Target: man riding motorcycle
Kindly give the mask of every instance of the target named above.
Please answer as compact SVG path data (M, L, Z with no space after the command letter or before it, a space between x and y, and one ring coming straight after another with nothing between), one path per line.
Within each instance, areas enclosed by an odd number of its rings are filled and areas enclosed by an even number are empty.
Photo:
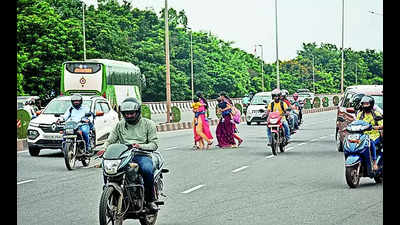
M302 104L300 102L299 97L300 96L296 93L293 94L293 98L294 100L293 105L298 111L298 115L296 114L298 117L298 121L296 130L297 128L298 130L299 121L302 121Z
M360 102L361 106L361 110L357 115L357 119L359 120L363 120L373 125L373 130L369 131L366 131L365 134L369 135L371 142L370 148L372 155L373 165L373 169L377 171L378 167L376 161L376 146L381 143L382 139L381 141L382 136L380 132L377 130L382 130L383 128L383 119L378 121L376 121L377 116L383 116L377 111L373 110L374 104L375 103L374 99L370 96L363 96Z
M271 112L279 112L281 116L287 143L289 142L290 138L290 132L288 122L286 121L286 117L285 117L288 106L285 102L281 101L281 91L278 89L274 89L271 93L273 100L268 106L267 111L267 115ZM268 126L267 128L268 142L269 140L268 146L271 146L272 141L271 130Z
M158 206L154 203L155 199L154 186L154 177L153 164L151 152L158 150L159 141L156 126L154 122L146 118L141 118L141 103L132 97L127 97L121 104L119 110L123 117L116 125L110 134L110 135L104 145L104 150L99 151L97 155L102 156L110 144L118 143L127 145L131 145L135 148L149 153L136 153L132 161L139 164L139 173L142 173L145 190L145 200L148 204L149 209L152 211L158 210Z
M297 129L298 129L298 117L294 112L293 107L289 100L288 101L287 97L289 94L289 92L285 89L281 91L281 100L286 103L291 110L290 111L288 116L285 117L288 119L288 120L290 127L294 134L294 130Z
M86 118L85 115L86 113L90 113L90 109L82 105L83 100L81 95L79 94L74 94L71 98L71 102L72 106L62 115L60 117L57 121L57 123L58 123L63 120L65 121L70 120L79 123L81 120L86 123L80 127L86 146L86 154L91 154L92 152L92 147L89 140L89 135L90 129L93 129L93 125L90 119ZM84 119L81 118L85 117Z

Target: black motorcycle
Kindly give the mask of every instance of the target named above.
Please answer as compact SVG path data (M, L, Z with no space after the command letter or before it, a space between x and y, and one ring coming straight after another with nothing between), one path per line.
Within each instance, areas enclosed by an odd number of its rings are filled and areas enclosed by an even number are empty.
M158 211L152 211L147 208L147 203L144 199L144 184L143 179L139 171L139 164L131 162L136 153L145 152L134 148L130 145L116 144L111 144L102 156L103 159L102 164L103 171L106 181L100 201L99 210L99 217L100 225L114 224L121 225L125 219L138 219L141 225L154 225L156 222ZM164 201L160 201L160 196L166 197L163 193L163 173L169 172L168 169L163 168L164 164L164 160L159 152L151 152L152 156L154 168L154 187L156 201L155 202L156 205L164 205Z
M84 138L82 133L79 128L83 125L86 124L83 120L91 116L91 113L87 113L81 120L80 122L70 121L65 122L63 126L61 124L63 136L63 140L62 142L65 164L68 170L71 170L75 168L76 161L80 161L84 167L88 166L90 162L91 156L86 153L86 146ZM92 128L89 133L89 139L93 148L95 145L95 134Z

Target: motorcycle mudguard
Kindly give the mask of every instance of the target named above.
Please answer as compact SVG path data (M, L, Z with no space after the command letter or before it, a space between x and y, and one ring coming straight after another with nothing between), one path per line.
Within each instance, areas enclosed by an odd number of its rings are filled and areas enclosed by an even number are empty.
M345 167L349 167L354 165L360 162L361 161L360 156L356 155L352 155L348 156L345 162Z

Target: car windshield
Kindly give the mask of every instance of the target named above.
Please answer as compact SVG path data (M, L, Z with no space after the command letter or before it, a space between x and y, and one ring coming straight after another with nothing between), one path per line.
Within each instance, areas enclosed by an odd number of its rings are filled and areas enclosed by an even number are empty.
M251 104L254 105L265 105L266 103L263 102L263 100L267 100L267 104L273 99L272 98L270 95L262 95L264 96L258 95L258 96L254 96L252 100L251 99Z
M43 114L64 114L68 108L72 105L70 100L66 100L54 100L49 103L43 112ZM90 109L92 101L93 100L84 100L82 104Z
M299 95L298 93L299 97L306 98L307 97L311 97L311 95L307 93L299 93Z
M382 110L383 108L383 97L382 95L376 96L378 95L373 95L375 96L371 96L374 98L375 102L375 104L381 108Z

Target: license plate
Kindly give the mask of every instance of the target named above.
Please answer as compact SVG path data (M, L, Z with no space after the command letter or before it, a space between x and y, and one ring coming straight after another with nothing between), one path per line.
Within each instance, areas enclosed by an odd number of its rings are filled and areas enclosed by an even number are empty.
M62 140L62 135L60 134L44 134L44 139L53 140Z
M64 138L76 138L78 136L76 135L65 135Z

